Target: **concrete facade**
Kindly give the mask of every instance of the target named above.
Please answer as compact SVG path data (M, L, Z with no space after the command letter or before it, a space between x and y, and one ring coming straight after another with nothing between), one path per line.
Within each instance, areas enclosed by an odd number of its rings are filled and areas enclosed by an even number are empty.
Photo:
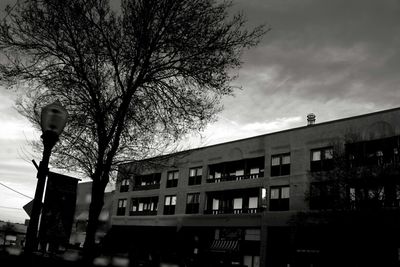
M111 221L112 226L135 227L172 227L177 229L186 228L198 228L221 229L225 228L260 229L259 246L259 262L252 262L251 266L267 266L268 258L268 228L273 227L286 227L294 214L309 211L309 204L305 197L310 187L310 163L312 150L331 146L335 143L345 144L348 136L356 136L362 140L372 140L400 135L400 108L394 109L316 124L263 135L182 152L160 160L156 167L146 167L140 170L140 174L161 173L160 188L147 190L131 190L136 175L132 174L134 167L145 162L132 163L119 166L119 181L129 178L129 190L125 192L119 192L119 184L114 197ZM239 192L246 189L259 190L257 207L263 208L254 213L228 214L206 214L208 197L214 192ZM253 179L243 179L213 183L207 183L210 173L210 166L217 164L256 158L264 157L264 176ZM131 198L158 197L158 205L156 215L130 216ZM271 197L271 188L278 188L284 186L289 186L289 210L270 211ZM290 175L271 176L271 157L282 154L290 154ZM187 195L190 193L200 193L199 210L197 214L185 214ZM200 185L188 185L189 174L190 168L202 167L202 179ZM176 203L174 215L163 215L165 196L176 195ZM178 187L166 188L169 171L179 171ZM118 202L121 198L127 200L125 213L117 216ZM262 192L265 188L267 195L265 200ZM242 259L240 263L244 265L248 259ZM158 159L149 159L150 162Z

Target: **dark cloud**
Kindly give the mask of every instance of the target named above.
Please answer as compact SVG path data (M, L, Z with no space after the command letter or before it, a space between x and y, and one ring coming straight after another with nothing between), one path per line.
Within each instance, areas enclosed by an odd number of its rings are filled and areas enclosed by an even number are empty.
M258 120L262 117L271 118L278 116L293 116L306 113L311 110L318 109L324 114L331 114L324 119L339 118L350 114L355 115L359 112L370 112L398 105L400 98L399 90L400 78L398 74L400 67L400 1L348 0L254 0L250 1L236 0L234 10L243 10L249 19L249 25L268 24L272 29L257 48L249 51L245 54L243 67L239 72L239 78L236 82L242 85L245 93L238 92L236 99L225 99L227 109L224 113L228 116L233 115L239 121ZM241 113L227 110L233 103L239 103ZM346 105L353 106L353 112L349 111ZM327 110L322 109L323 104Z

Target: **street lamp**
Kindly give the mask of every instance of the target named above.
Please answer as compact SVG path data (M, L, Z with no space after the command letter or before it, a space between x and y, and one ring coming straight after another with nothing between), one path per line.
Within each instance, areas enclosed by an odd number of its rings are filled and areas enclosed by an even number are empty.
M26 236L25 248L25 252L29 253L37 249L37 235L39 222L39 218L41 211L42 201L46 178L48 171L48 166L52 148L53 148L64 128L66 123L68 114L65 108L57 101L42 108L41 117L42 140L44 147L42 161L40 162L37 174L37 185L33 202L32 210Z

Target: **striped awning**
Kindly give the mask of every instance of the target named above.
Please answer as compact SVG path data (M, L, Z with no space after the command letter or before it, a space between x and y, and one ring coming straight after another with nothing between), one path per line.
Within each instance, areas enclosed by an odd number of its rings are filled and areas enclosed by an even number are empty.
M238 251L239 249L239 244L238 240L214 240L211 245L210 250L213 251Z

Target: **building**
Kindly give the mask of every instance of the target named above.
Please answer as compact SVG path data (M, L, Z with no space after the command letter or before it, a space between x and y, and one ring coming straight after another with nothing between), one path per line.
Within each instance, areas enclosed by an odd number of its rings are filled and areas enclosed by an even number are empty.
M383 184L379 180L369 183L348 183L343 191L330 189L327 179L320 180L315 176L324 177L333 170L341 170L335 164L335 157L341 149L346 159L344 169L362 166L397 166L400 143L400 108L315 124L315 115L308 116L308 125L301 127L187 151L119 166L118 182L113 204L111 238L113 249L130 251L135 259L154 260L171 254L190 264L201 266L348 266L365 266L376 261L380 262L379 266L398 266L400 235L396 225L400 222L397 215L400 197L400 182L397 170L391 171L392 182ZM330 205L337 202L330 192L340 192L346 205L341 207ZM374 203L374 209L364 208L363 203ZM376 195L371 188L382 188ZM335 219L342 222L338 224L332 223Z
M26 224L15 223L0 221L0 246L5 247L10 247L23 248L24 246L27 228Z
M69 242L72 245L82 248L84 244L89 213L89 209L91 198L92 182L85 182L81 183L78 183L77 190L77 194L76 203L73 226ZM111 226L111 219L110 215L113 203L113 197L114 191L110 191L105 193L104 198L104 204L101 212L99 218L99 224L98 229L96 235L96 243L100 243L100 242L104 237Z

